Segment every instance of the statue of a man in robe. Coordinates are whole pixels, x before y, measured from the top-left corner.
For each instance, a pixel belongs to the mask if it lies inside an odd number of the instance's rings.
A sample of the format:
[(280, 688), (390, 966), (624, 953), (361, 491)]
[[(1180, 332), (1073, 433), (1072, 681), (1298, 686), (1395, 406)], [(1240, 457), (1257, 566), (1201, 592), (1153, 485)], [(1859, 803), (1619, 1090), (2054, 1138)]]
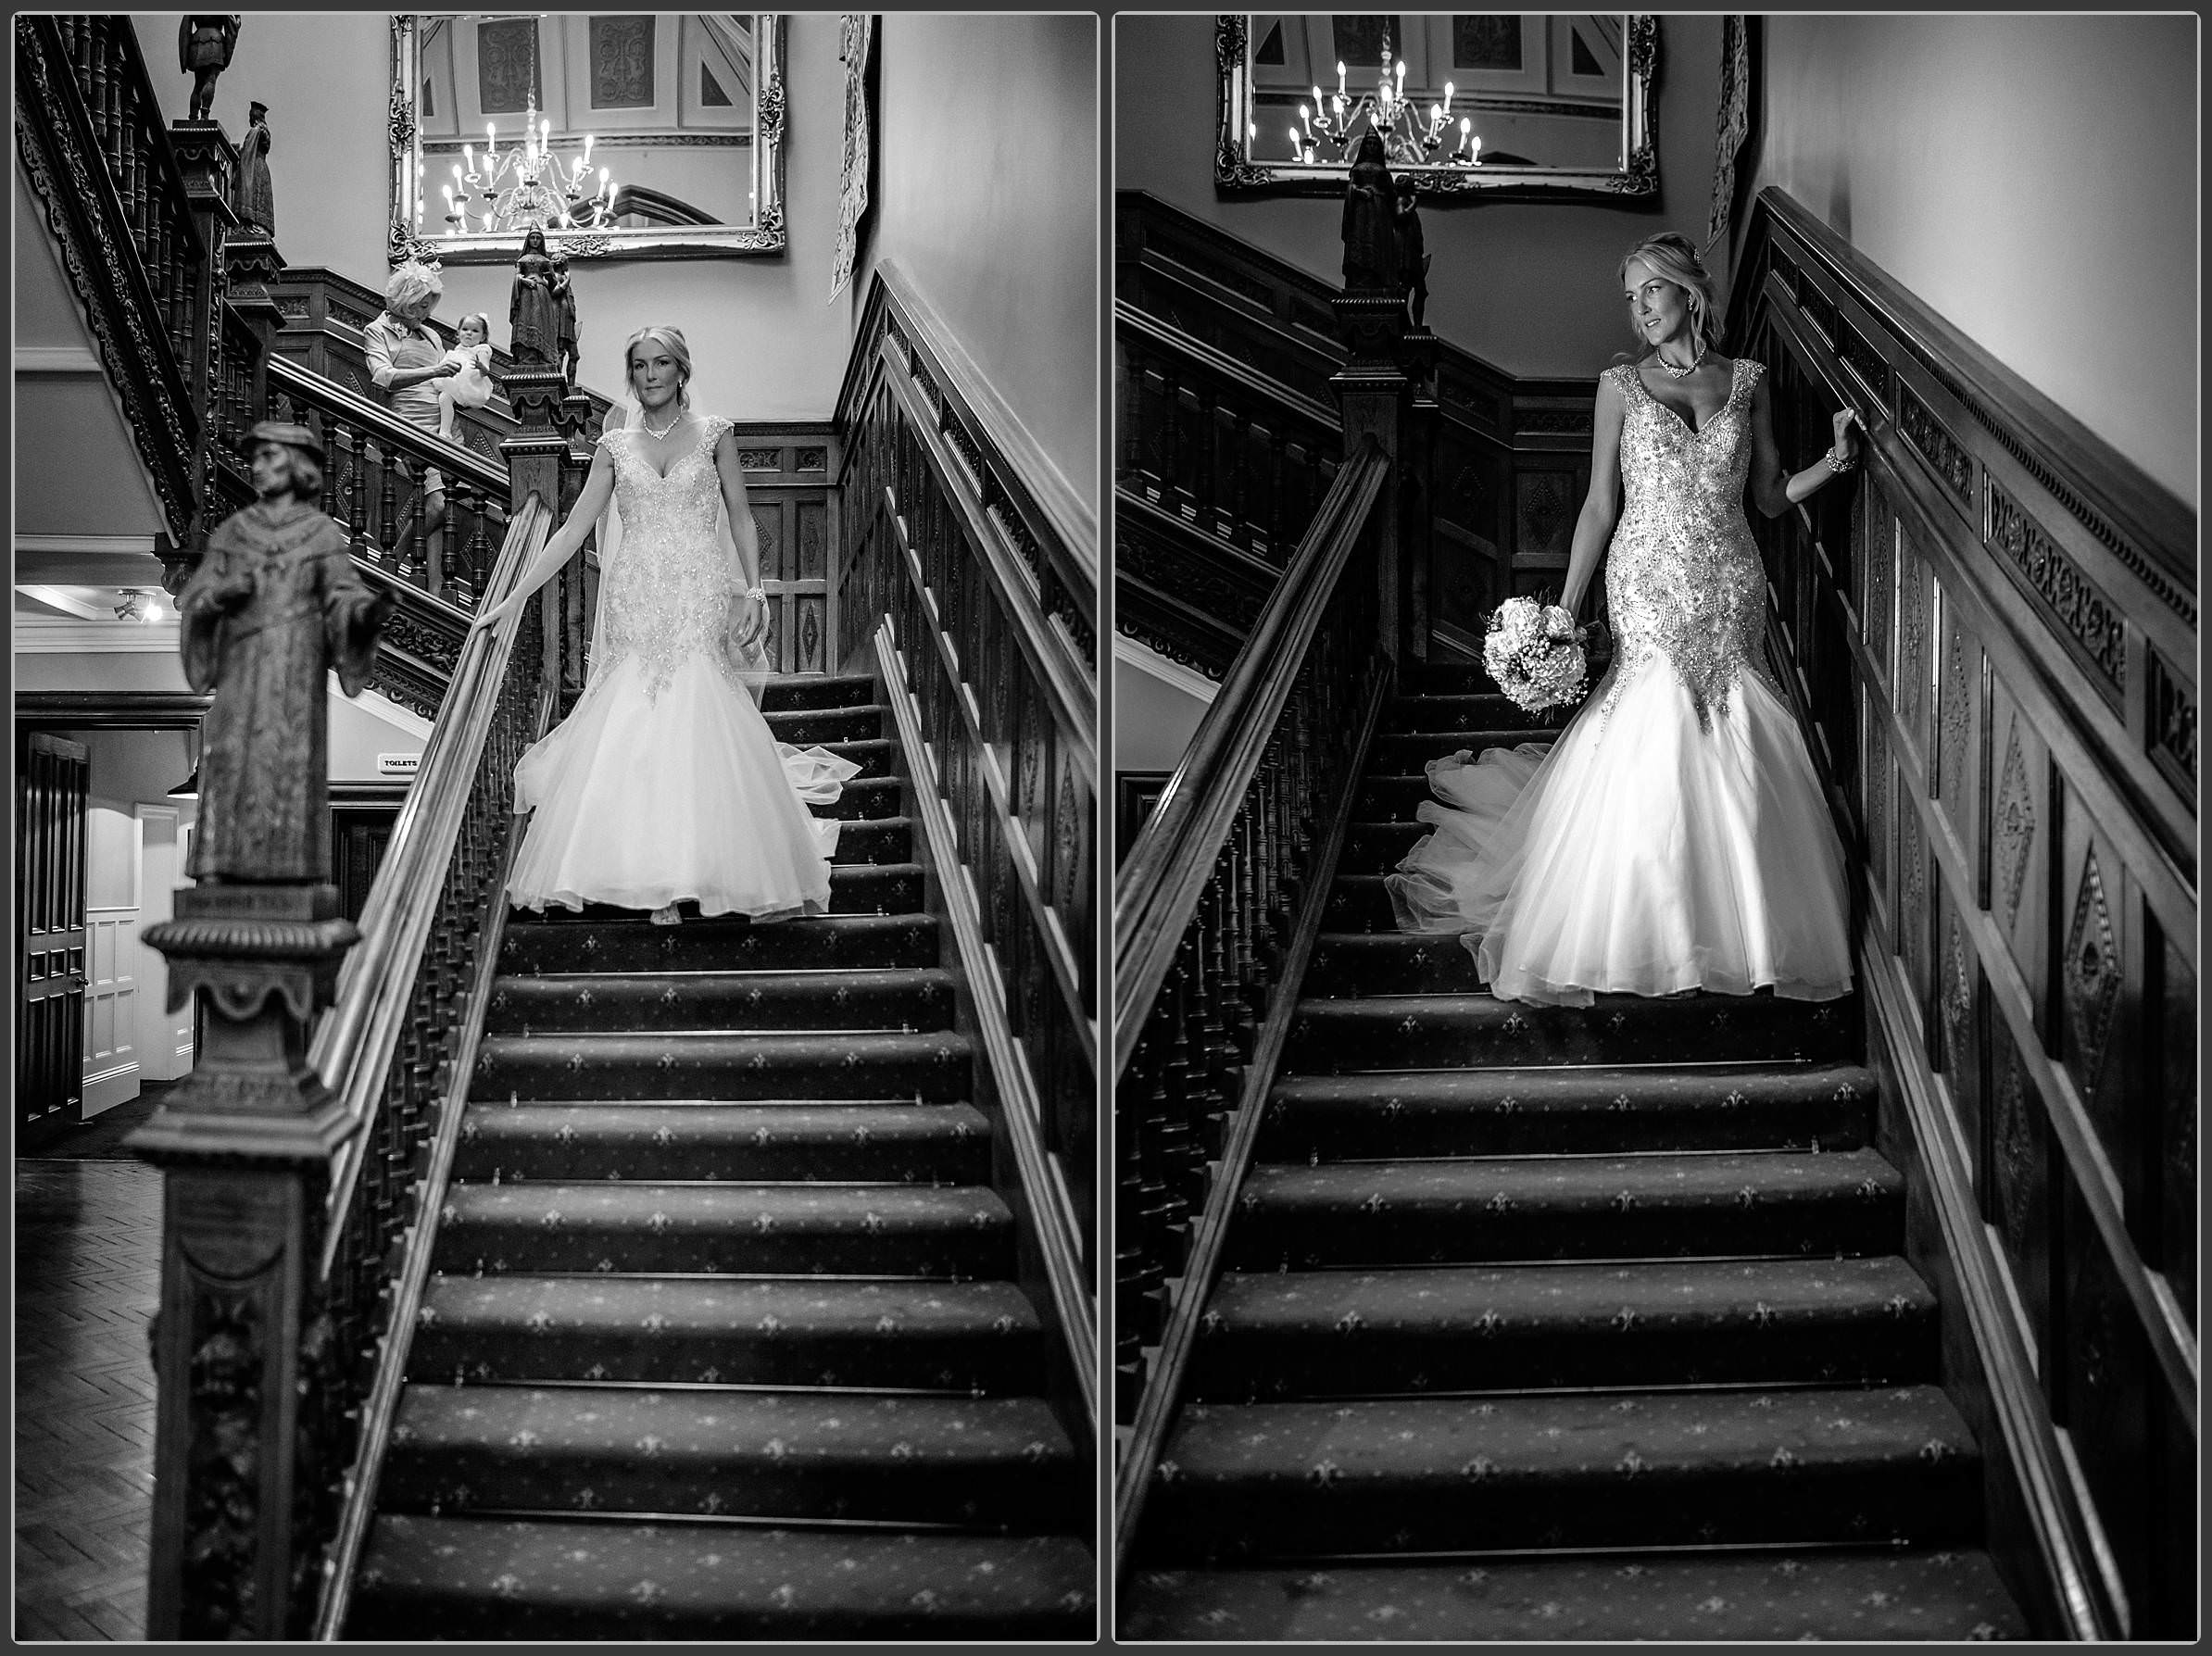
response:
[(351, 559), (345, 533), (314, 504), (322, 491), (322, 445), (305, 426), (264, 421), (246, 439), (258, 500), (218, 525), (196, 570), (178, 596), (184, 676), (194, 690), (216, 692), (203, 724), (200, 812), (188, 873), (212, 883), (320, 884), (330, 880), (326, 682), (333, 668), (346, 695), (357, 695), (368, 683), (393, 598), (369, 588)]

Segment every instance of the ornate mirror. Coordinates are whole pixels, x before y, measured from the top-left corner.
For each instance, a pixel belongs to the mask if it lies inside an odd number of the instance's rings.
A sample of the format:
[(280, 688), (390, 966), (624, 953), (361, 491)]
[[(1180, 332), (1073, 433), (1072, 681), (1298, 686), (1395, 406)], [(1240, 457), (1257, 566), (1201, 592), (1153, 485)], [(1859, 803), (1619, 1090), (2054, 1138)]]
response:
[(1251, 14), (1220, 16), (1216, 30), (1219, 120), (1215, 181), (1221, 193), (1335, 195), (1345, 188), (1353, 147), (1370, 132), (1382, 136), (1392, 172), (1413, 179), (1424, 198), (1488, 191), (1521, 197), (1657, 197), (1653, 89), (1658, 45), (1657, 19), (1647, 15)]
[(390, 257), (416, 255), (452, 264), (509, 262), (527, 228), (543, 227), (551, 248), (573, 258), (680, 258), (776, 254), (785, 249), (783, 29), (774, 14), (616, 14), (394, 15), (390, 107)]

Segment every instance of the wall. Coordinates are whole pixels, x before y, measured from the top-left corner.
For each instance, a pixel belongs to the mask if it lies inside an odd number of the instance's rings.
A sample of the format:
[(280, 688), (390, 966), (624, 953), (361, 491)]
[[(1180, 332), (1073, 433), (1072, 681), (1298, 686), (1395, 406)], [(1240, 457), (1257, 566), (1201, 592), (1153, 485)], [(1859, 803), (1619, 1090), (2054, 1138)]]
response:
[[(879, 18), (880, 94), (873, 229), (864, 261), (892, 258), (906, 271), (1083, 500), (1096, 509), (1099, 502), (1099, 25), (1089, 16), (917, 16), (894, 13)], [(948, 102), (951, 88), (987, 89), (987, 95)]]
[[(1194, 674), (1164, 662), (1134, 642), (1116, 635), (1114, 652), (1112, 765), (1115, 772), (1172, 772), (1179, 763), (1211, 702), (1186, 686)], [(1175, 673), (1185, 681), (1180, 684), (1167, 674)]]
[(1766, 18), (1763, 132), (1745, 160), (1754, 187), (1776, 183), (1829, 223), (1873, 261), (2193, 508), (2197, 502), (2198, 23), (2192, 16), (1791, 16)]
[[(1433, 257), (1427, 321), (1435, 332), (1512, 373), (1529, 376), (1594, 376), (1630, 344), (1614, 276), (1621, 254), (1641, 237), (1672, 228), (1703, 244), (1710, 204), (1719, 90), (1720, 21), (1716, 16), (1663, 17), (1655, 90), (1660, 192), (1658, 211), (1603, 202), (1516, 203), (1482, 199), (1423, 208), (1425, 244)], [(1216, 97), (1212, 15), (1123, 16), (1116, 19), (1116, 187), (1144, 189), (1331, 282), (1341, 282), (1340, 207), (1333, 199), (1216, 197), (1213, 179)]]
[[(835, 14), (791, 16), (786, 34), (786, 215), (791, 245), (783, 257), (575, 265), (583, 382), (607, 395), (621, 395), (621, 350), (629, 334), (648, 322), (670, 322), (683, 329), (695, 358), (694, 404), (702, 410), (753, 420), (825, 419), (833, 412), (852, 325), (849, 301), (829, 302), (842, 145), (843, 96)], [(248, 101), (269, 104), (279, 245), (288, 264), (326, 267), (376, 286), (383, 283), (387, 227), (386, 124), (390, 60), (387, 14), (245, 14), (233, 66), (217, 82), (214, 114), (234, 141), (243, 134)], [(492, 316), (495, 342), (505, 346), (511, 271), (504, 266), (448, 267), (440, 320), (481, 309)], [(174, 68), (179, 13), (133, 17), (157, 94), (172, 119), (185, 112), (192, 82)]]

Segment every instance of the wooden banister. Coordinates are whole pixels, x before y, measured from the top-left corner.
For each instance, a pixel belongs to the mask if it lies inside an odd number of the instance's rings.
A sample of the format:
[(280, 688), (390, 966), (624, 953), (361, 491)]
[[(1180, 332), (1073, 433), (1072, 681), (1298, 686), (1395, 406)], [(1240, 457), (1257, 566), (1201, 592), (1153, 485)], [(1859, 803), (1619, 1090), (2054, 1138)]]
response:
[[(1389, 560), (1377, 548), (1392, 468), (1374, 435), (1362, 436), (1116, 880), (1116, 1125), (1121, 1208), (1117, 1239), (1117, 1359), (1132, 1427), (1116, 1473), (1116, 1571), (1131, 1567), (1147, 1492), (1176, 1410), (1200, 1311), (1221, 1266), (1222, 1248), (1322, 915), (1374, 724), (1395, 677), (1381, 638)], [(1131, 1367), (1149, 1332), (1159, 1348), (1149, 1367)], [(1158, 1302), (1177, 1276), (1171, 1305)]]
[(1097, 1443), (1095, 1248), (1097, 1016), (1093, 846), (1097, 837), (1096, 521), (895, 265), (884, 265), (872, 283), (839, 402), (841, 533), (831, 573), (838, 665), (880, 672), (906, 757), (933, 906), (947, 913), (962, 1026), (976, 1043), (978, 1103), (993, 1120), (997, 1186), (1016, 1212), (1021, 1280), (1052, 1332), (1049, 1396), (1081, 1447)]

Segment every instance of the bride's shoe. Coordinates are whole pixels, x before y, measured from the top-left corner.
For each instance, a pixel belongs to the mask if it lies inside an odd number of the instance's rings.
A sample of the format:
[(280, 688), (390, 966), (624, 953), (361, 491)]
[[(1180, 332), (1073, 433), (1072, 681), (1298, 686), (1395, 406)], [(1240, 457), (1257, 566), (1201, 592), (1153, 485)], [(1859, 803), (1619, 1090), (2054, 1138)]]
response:
[(649, 917), (650, 923), (662, 926), (674, 926), (680, 924), (682, 918), (676, 904), (672, 903), (664, 907), (652, 911)]

